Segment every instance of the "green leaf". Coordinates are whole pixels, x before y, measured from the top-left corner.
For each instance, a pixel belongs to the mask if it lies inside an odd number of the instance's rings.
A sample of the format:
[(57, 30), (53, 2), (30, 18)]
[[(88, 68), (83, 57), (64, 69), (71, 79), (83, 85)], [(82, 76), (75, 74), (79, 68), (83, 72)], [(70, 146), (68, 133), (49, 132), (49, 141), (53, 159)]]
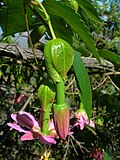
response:
[(82, 102), (84, 106), (84, 108), (87, 114), (89, 119), (90, 119), (90, 116), (92, 108), (92, 94), (90, 82), (87, 72), (80, 56), (80, 53), (76, 51), (74, 53), (74, 62), (73, 66), (74, 70), (78, 83), (80, 90), (80, 97)]
[(99, 50), (99, 52), (100, 56), (101, 56), (106, 59), (116, 64), (120, 65), (120, 56), (118, 55), (113, 52), (106, 50)]
[(77, 44), (80, 46), (77, 47), (77, 51), (81, 53), (82, 55), (86, 57), (90, 56), (90, 52), (85, 48), (80, 44), (82, 43)]
[(86, 0), (82, 1), (84, 0), (77, 0), (77, 1), (79, 5), (84, 11), (88, 17), (92, 20), (96, 21), (96, 22), (100, 23), (100, 19), (96, 10), (90, 1)]
[[(9, 4), (7, 0), (3, 0), (4, 6), (3, 5), (0, 11), (0, 15), (1, 19), (0, 17), (1, 26), (3, 31), (3, 35), (6, 36), (14, 34), (18, 32), (26, 31), (26, 25), (24, 11), (24, 7), (23, 0), (16, 1), (14, 0), (9, 0)], [(29, 20), (29, 26), (32, 25), (34, 19), (33, 19), (31, 15), (32, 15), (32, 14), (31, 10), (27, 7), (26, 9), (28, 18)]]
[(90, 52), (88, 50), (81, 46), (80, 45), (78, 49), (77, 49), (82, 55), (86, 57), (89, 56), (90, 56)]
[(112, 157), (110, 156), (105, 152), (104, 153), (104, 160), (112, 160)]
[(55, 15), (60, 17), (64, 19), (72, 28), (81, 38), (84, 43), (85, 43), (88, 48), (99, 61), (100, 63), (100, 59), (98, 53), (98, 52), (95, 46), (89, 31), (83, 20), (81, 20), (80, 16), (74, 12), (75, 11), (68, 6), (64, 4), (66, 3), (61, 3), (60, 1), (50, 0), (45, 0), (43, 4), (47, 11), (49, 15), (53, 15), (53, 16)]

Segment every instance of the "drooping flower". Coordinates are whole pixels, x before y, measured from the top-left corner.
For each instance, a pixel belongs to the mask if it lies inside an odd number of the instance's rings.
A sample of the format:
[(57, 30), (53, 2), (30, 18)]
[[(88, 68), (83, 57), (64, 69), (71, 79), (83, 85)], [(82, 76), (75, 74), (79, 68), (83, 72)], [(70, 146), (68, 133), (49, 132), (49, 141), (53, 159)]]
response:
[[(21, 111), (17, 114), (11, 114), (11, 117), (16, 123), (7, 123), (8, 126), (20, 132), (24, 133), (24, 134), (21, 138), (22, 141), (28, 140), (32, 140), (36, 138), (37, 138), (44, 144), (56, 144), (56, 141), (54, 139), (54, 134), (51, 134), (51, 130), (52, 131), (54, 126), (53, 125), (50, 121), (49, 134), (50, 135), (46, 135), (41, 132), (40, 124), (39, 123), (31, 114), (24, 111)], [(25, 129), (21, 128), (21, 126), (22, 126), (27, 129)], [(17, 122), (19, 124), (16, 124)]]
[(24, 104), (24, 101), (28, 99), (28, 96), (27, 95), (23, 93), (24, 94), (22, 94), (16, 99), (16, 103), (21, 104), (19, 103)]
[(82, 108), (83, 109), (78, 109), (75, 114), (75, 119), (74, 117), (75, 121), (73, 127), (77, 126), (78, 127), (79, 126), (82, 131), (83, 129), (86, 125), (88, 125), (94, 128), (95, 127), (95, 123), (90, 119), (90, 123), (88, 123), (88, 117), (84, 109)]
[(68, 106), (67, 105), (67, 104), (60, 105), (54, 104), (53, 109), (53, 117), (56, 131), (59, 136), (62, 140), (65, 140), (67, 135), (73, 134), (71, 133), (73, 132), (69, 132), (69, 128), (70, 114), (70, 110)]
[(90, 154), (89, 153), (89, 158), (92, 158), (96, 160), (103, 160), (104, 158), (103, 153), (101, 148), (99, 148), (93, 147)]

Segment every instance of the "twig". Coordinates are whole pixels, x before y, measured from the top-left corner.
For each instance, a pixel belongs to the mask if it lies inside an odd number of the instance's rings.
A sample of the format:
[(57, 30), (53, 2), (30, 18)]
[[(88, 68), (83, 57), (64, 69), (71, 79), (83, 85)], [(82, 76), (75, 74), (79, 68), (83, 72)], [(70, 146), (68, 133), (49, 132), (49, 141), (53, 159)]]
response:
[(72, 81), (66, 86), (65, 90), (66, 90), (72, 85), (75, 80), (75, 76)]
[(20, 47), (16, 46), (16, 47), (22, 56), (24, 60), (25, 59), (26, 60), (27, 59)]
[(32, 93), (27, 100), (23, 106), (20, 111), (21, 111), (25, 110), (27, 106), (33, 95), (33, 93)]
[(116, 86), (116, 85), (112, 80), (110, 77), (110, 75), (120, 75), (120, 72), (113, 71), (113, 72), (104, 73), (103, 76), (103, 81), (100, 83), (98, 83), (100, 84), (92, 89), (95, 90), (99, 88), (109, 79), (114, 86), (117, 90), (120, 90), (120, 88)]
[(70, 135), (70, 136), (76, 143), (84, 154), (83, 148), (86, 152), (90, 152), (87, 150), (88, 149), (84, 147), (80, 144), (84, 144), (84, 142), (80, 142), (75, 139), (73, 135)]
[(77, 151), (73, 143), (72, 139), (70, 139), (71, 141), (72, 146), (77, 156), (79, 155), (77, 152)]
[(70, 136), (68, 136), (67, 148), (65, 153), (64, 156), (63, 160), (65, 160), (69, 149), (69, 146)]
[(39, 87), (43, 82), (44, 81), (46, 77), (44, 77), (38, 84), (37, 86), (30, 95), (29, 97), (23, 106), (20, 111), (21, 111), (25, 110), (27, 106), (33, 95)]
[(112, 80), (109, 75), (108, 77), (110, 81), (117, 90), (120, 91), (120, 88), (116, 86), (116, 85)]
[(95, 90), (99, 88), (107, 81), (108, 77), (107, 76), (104, 80), (95, 87), (92, 89)]

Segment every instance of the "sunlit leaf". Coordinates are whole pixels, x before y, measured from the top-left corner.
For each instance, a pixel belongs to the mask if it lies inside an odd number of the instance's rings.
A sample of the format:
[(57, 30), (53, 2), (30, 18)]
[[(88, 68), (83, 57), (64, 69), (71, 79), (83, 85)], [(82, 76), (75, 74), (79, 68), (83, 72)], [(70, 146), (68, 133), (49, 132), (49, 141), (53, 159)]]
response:
[(87, 72), (80, 56), (80, 53), (76, 51), (74, 53), (74, 62), (73, 66), (74, 70), (78, 83), (80, 90), (80, 97), (85, 109), (89, 119), (90, 119), (91, 110), (92, 108), (92, 94), (90, 82)]
[(99, 23), (100, 23), (100, 19), (96, 10), (90, 1), (86, 0), (82, 1), (84, 0), (77, 0), (78, 3), (80, 7), (84, 10), (86, 14), (90, 19), (95, 21)]

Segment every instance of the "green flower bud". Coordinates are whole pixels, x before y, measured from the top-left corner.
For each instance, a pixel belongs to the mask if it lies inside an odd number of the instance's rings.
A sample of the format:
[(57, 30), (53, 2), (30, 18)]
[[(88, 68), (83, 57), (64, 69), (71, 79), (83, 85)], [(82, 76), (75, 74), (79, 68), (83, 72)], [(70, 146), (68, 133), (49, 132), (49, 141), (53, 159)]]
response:
[(47, 43), (44, 49), (44, 53), (46, 66), (48, 73), (51, 78), (54, 82), (60, 82), (60, 75), (64, 80), (66, 76), (66, 74), (69, 70), (71, 66), (73, 63), (73, 50), (69, 43), (68, 43), (62, 39), (58, 38), (51, 40), (48, 42)]

